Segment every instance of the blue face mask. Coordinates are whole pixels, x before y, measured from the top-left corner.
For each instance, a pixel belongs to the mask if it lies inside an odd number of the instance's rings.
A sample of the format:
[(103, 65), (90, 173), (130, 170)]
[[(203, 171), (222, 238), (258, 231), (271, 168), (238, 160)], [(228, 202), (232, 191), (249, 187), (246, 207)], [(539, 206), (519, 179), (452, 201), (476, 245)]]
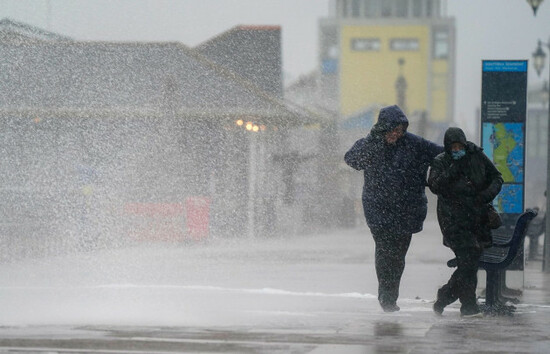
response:
[(451, 155), (454, 160), (458, 160), (465, 156), (466, 153), (464, 149), (462, 149), (457, 151), (453, 151), (452, 150)]

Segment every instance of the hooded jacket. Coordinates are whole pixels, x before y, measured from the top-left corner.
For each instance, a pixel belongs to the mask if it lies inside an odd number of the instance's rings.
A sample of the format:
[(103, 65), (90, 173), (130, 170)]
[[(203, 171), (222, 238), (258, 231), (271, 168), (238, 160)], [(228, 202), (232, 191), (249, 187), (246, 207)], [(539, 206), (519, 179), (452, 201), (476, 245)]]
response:
[(367, 223), (373, 234), (389, 233), (400, 234), (413, 234), (421, 231), (427, 212), (427, 199), (425, 193), (425, 184), (428, 167), (435, 156), (443, 151), (443, 147), (415, 135), (407, 132), (394, 144), (388, 144), (385, 140), (385, 134), (402, 124), (406, 129), (409, 124), (408, 119), (397, 105), (381, 108), (377, 122), (366, 137), (358, 140), (345, 155), (345, 162), (354, 169), (364, 171), (364, 184), (362, 198), (364, 212)]
[[(458, 128), (450, 128), (445, 132), (444, 143), (445, 151), (436, 157), (431, 166), (428, 181), (431, 191), (438, 195), (437, 216), (443, 235), (443, 243), (453, 249), (468, 247), (480, 247), (491, 238), (490, 230), (486, 225), (487, 202), (489, 203), (497, 196), (501, 189), (503, 181), (501, 174), (483, 152), (482, 148), (467, 140), (463, 131)], [(453, 160), (451, 154), (451, 144), (458, 142), (464, 145), (466, 154), (458, 160)]]

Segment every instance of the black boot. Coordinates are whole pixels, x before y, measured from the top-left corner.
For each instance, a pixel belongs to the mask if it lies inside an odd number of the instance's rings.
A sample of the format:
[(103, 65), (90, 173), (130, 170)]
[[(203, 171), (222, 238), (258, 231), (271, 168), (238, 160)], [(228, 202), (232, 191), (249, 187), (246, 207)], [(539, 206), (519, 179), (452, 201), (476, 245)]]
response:
[(435, 302), (434, 303), (433, 308), (434, 312), (438, 315), (442, 315), (443, 312), (445, 307), (453, 302), (457, 299), (453, 299), (453, 297), (450, 292), (450, 288), (448, 284), (446, 284), (438, 290), (437, 294), (437, 298)]
[(384, 312), (395, 312), (400, 310), (400, 307), (395, 304), (397, 303), (385, 303), (381, 302), (380, 304)]
[(434, 303), (433, 307), (433, 311), (438, 315), (442, 315), (443, 311), (444, 311), (445, 305), (441, 302), (438, 300), (437, 299)]

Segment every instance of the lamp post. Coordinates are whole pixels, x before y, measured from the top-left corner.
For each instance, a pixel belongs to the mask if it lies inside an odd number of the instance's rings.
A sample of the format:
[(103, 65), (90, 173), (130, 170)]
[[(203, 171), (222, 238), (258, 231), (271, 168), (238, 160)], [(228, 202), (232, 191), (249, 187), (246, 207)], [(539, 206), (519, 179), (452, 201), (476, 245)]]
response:
[[(546, 191), (546, 223), (544, 244), (543, 267), (543, 272), (550, 272), (550, 214), (549, 216), (550, 208), (550, 104), (549, 106), (548, 113), (549, 117), (548, 122), (547, 156), (547, 168)], [(539, 40), (537, 48), (533, 54), (533, 64), (538, 76), (540, 76), (543, 70), (546, 57), (546, 54), (542, 48), (543, 44), (550, 51), (550, 39), (547, 44)], [(549, 74), (550, 72), (550, 66), (549, 68)]]
[(550, 102), (550, 89), (548, 85), (548, 81), (544, 81), (542, 90), (543, 98), (543, 106), (547, 106)]
[(408, 85), (406, 80), (403, 74), (403, 65), (405, 64), (405, 60), (403, 58), (399, 58), (398, 62), (399, 66), (399, 74), (396, 80), (395, 85), (397, 100), (397, 105), (402, 109), (405, 114), (407, 113), (406, 100), (406, 90)]

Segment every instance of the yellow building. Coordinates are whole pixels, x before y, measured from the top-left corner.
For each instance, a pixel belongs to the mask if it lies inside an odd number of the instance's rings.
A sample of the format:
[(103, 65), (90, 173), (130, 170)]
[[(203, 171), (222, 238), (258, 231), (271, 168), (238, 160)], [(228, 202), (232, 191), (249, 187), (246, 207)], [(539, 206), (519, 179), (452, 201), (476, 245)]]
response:
[(408, 114), (412, 126), (423, 132), (422, 123), (443, 127), (453, 120), (453, 108), (455, 59), (455, 32), (454, 19), (443, 16), (443, 3), (439, 0), (334, 0), (331, 4), (331, 16), (320, 21), (320, 54), (321, 80), (327, 94), (333, 98), (332, 106), (339, 114), (342, 121), (367, 111), (376, 111), (376, 107), (397, 104)]

